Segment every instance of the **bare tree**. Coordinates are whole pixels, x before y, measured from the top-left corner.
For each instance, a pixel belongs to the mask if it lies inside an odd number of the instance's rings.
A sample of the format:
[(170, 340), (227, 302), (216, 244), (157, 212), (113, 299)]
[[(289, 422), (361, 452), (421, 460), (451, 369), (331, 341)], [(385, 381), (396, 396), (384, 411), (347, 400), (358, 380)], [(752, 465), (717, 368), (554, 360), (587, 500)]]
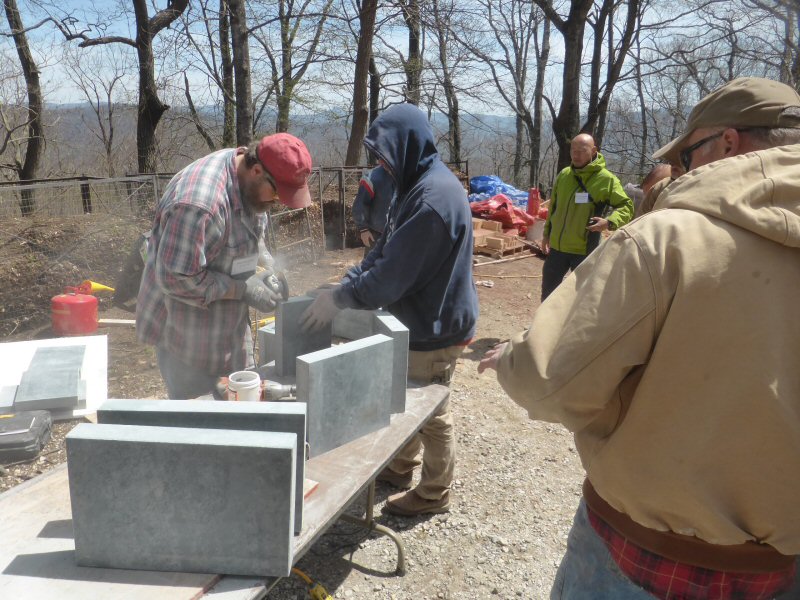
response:
[(370, 66), (374, 65), (372, 50), (378, 0), (361, 0), (359, 11), (359, 29), (354, 74), (353, 116), (345, 161), (345, 165), (359, 165), (362, 149), (362, 141), (366, 133), (368, 121), (370, 115), (368, 100), (372, 101), (372, 95), (368, 95), (368, 83), (370, 79)]
[(135, 39), (115, 35), (109, 36), (89, 37), (93, 26), (77, 31), (75, 18), (69, 16), (53, 20), (67, 40), (80, 39), (79, 47), (85, 48), (92, 46), (116, 43), (121, 43), (132, 47), (137, 51), (139, 80), (139, 90), (137, 125), (137, 140), (138, 170), (144, 173), (155, 172), (157, 168), (156, 130), (161, 117), (170, 107), (159, 98), (155, 75), (153, 40), (162, 30), (170, 26), (183, 12), (189, 4), (189, 0), (168, 0), (167, 7), (149, 17), (148, 0), (132, 0), (135, 18), (136, 30)]
[(116, 127), (116, 111), (119, 106), (120, 92), (124, 92), (124, 83), (134, 67), (125, 50), (117, 51), (111, 46), (108, 52), (101, 52), (97, 49), (75, 53), (66, 48), (65, 61), (67, 75), (90, 106), (94, 117), (93, 122), (87, 122), (85, 115), (81, 113), (81, 119), (87, 130), (100, 142), (107, 175), (113, 178), (116, 174), (116, 161), (114, 157), (114, 147)]
[[(284, 132), (288, 130), (291, 105), (297, 100), (296, 88), (305, 75), (309, 67), (323, 60), (319, 47), (321, 39), (330, 11), (333, 0), (321, 0), (314, 5), (311, 0), (305, 0), (298, 6), (291, 0), (277, 0), (278, 13), (261, 15), (262, 21), (255, 24), (252, 28), (253, 37), (264, 50), (272, 70), (272, 85), (277, 94), (276, 132)], [(277, 45), (273, 39), (273, 34), (277, 35), (278, 40)]]
[[(35, 179), (43, 151), (44, 143), (42, 114), (43, 110), (43, 98), (39, 78), (39, 70), (30, 50), (21, 17), (15, 0), (3, 0), (7, 19), (21, 65), (27, 88), (27, 119), (28, 137), (24, 161), (16, 168), (20, 180)], [(23, 193), (20, 206), (23, 216), (31, 214), (34, 210), (34, 199), (29, 191)]]
[[(523, 185), (521, 175), (522, 167), (527, 163), (529, 169), (526, 181), (529, 186), (537, 185), (539, 176), (542, 117), (542, 103), (544, 80), (550, 49), (550, 23), (541, 10), (534, 4), (520, 0), (479, 0), (473, 20), (474, 31), (480, 34), (472, 39), (460, 36), (459, 41), (488, 66), (497, 92), (515, 116), (517, 126), (514, 159), (513, 179), (517, 185)], [(528, 68), (533, 54), (536, 63), (535, 79), (532, 93), (529, 84)], [(527, 148), (524, 137), (527, 133)], [(483, 30), (484, 24), (488, 31)]]

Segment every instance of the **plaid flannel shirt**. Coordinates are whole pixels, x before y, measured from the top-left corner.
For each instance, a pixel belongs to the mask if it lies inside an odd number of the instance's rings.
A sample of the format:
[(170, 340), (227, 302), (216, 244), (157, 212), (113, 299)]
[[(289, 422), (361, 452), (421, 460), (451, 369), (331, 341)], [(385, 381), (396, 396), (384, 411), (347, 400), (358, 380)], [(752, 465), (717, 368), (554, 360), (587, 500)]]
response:
[(240, 198), (234, 158), (240, 150), (228, 149), (213, 153), (190, 164), (171, 180), (158, 204), (137, 303), (137, 335), (142, 342), (162, 346), (190, 365), (216, 375), (224, 375), (246, 367), (249, 326), (249, 307), (241, 300), (221, 300), (235, 283), (231, 274), (234, 259), (257, 255), (258, 241), (263, 235), (267, 217), (250, 212)]
[(783, 571), (764, 573), (748, 573), (711, 570), (671, 560), (637, 546), (616, 531), (587, 506), (588, 517), (593, 528), (605, 543), (612, 557), (622, 572), (633, 582), (658, 598), (668, 600), (767, 600), (788, 589), (794, 581), (795, 565)]

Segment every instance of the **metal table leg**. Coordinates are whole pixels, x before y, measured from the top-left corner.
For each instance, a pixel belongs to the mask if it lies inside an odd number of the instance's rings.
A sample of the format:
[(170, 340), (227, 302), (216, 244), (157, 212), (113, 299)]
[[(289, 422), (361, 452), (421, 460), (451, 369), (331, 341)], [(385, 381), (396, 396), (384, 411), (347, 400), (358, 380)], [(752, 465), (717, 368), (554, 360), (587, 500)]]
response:
[(345, 514), (340, 515), (340, 519), (353, 524), (367, 529), (371, 531), (388, 537), (396, 544), (398, 555), (396, 574), (401, 576), (406, 573), (405, 562), (405, 552), (403, 543), (395, 531), (389, 528), (375, 522), (373, 517), (376, 481), (373, 479), (370, 483), (367, 489), (366, 514), (364, 519), (362, 519)]

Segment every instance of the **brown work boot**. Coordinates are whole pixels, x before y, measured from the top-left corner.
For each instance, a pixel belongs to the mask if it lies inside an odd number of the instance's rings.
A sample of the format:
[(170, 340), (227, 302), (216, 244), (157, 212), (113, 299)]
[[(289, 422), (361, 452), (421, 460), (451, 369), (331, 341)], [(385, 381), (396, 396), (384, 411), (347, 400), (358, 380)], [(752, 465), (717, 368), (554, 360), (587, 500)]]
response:
[(412, 490), (390, 496), (385, 505), (384, 511), (394, 515), (407, 516), (414, 516), (426, 514), (437, 514), (449, 512), (450, 506), (449, 492), (446, 492), (443, 497), (437, 500), (430, 500), (423, 498), (417, 494), (416, 490)]
[(385, 467), (376, 477), (376, 481), (388, 483), (400, 489), (410, 489), (412, 482), (413, 472), (403, 474), (392, 471), (389, 467)]

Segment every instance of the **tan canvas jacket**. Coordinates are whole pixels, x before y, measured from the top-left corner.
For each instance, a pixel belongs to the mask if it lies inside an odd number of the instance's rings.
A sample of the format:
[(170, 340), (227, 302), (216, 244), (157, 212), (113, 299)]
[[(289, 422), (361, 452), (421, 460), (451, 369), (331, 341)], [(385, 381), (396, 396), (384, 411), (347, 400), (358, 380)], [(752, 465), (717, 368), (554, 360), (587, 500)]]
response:
[(590, 482), (610, 505), (648, 528), (696, 536), (715, 545), (739, 544), (751, 540), (767, 543), (786, 555), (800, 554), (800, 229), (800, 144), (725, 159), (695, 170), (676, 180), (656, 203), (656, 209), (613, 234), (539, 307), (529, 331), (513, 338), (499, 364), (498, 377), (505, 391), (535, 419), (560, 422), (575, 433), (575, 440)]

